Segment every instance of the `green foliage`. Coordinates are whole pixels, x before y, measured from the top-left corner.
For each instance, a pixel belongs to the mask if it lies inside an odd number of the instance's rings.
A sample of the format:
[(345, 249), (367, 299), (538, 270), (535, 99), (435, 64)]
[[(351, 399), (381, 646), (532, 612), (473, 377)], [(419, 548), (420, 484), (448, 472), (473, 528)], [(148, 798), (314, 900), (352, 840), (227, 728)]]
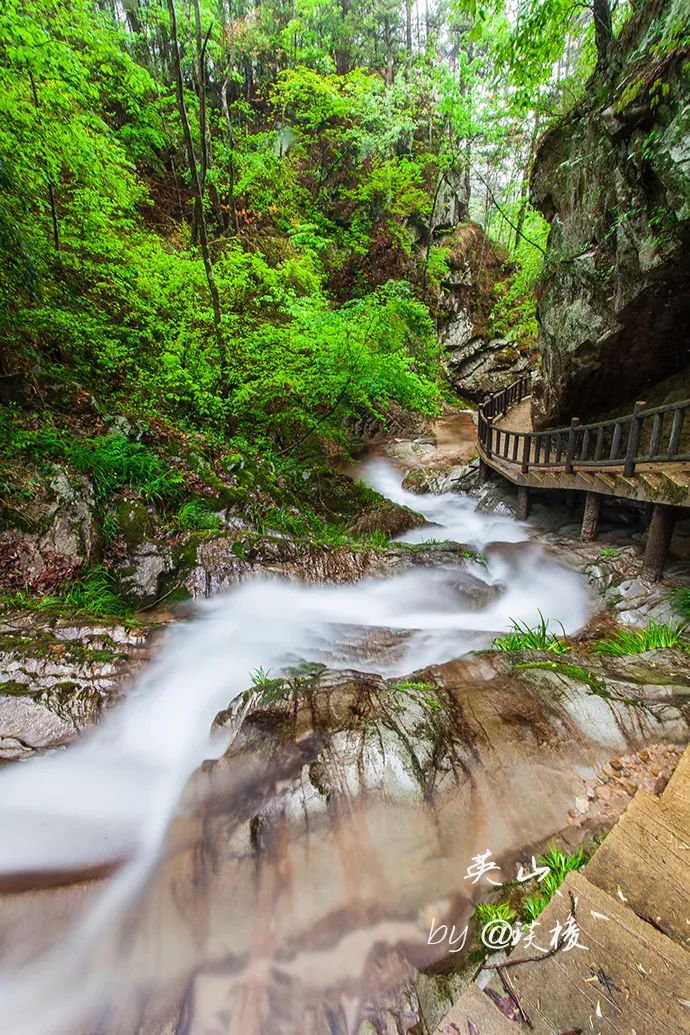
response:
[(113, 578), (104, 566), (98, 565), (90, 569), (81, 576), (72, 580), (60, 594), (45, 594), (38, 596), (26, 590), (0, 596), (0, 610), (16, 609), (48, 612), (65, 611), (74, 616), (85, 617), (124, 619), (131, 621), (133, 609), (118, 596), (114, 589)]
[(270, 676), (270, 669), (265, 669), (260, 666), (250, 675), (252, 688), (258, 692), (259, 696), (259, 701), (262, 706), (267, 705), (283, 697), (289, 691), (289, 686), (284, 678)]
[(505, 635), (495, 638), (493, 642), (494, 648), (500, 651), (507, 652), (523, 650), (536, 650), (562, 654), (568, 652), (570, 648), (566, 641), (565, 632), (561, 625), (562, 633), (561, 638), (549, 631), (549, 623), (539, 611), (540, 621), (535, 627), (531, 627), (526, 623), (513, 620), (512, 631)]
[(652, 621), (644, 629), (621, 630), (611, 637), (598, 641), (593, 647), (593, 653), (605, 656), (619, 656), (643, 653), (647, 651), (674, 648), (686, 650), (690, 649), (690, 645), (686, 637), (686, 625), (659, 624)]
[(523, 900), (521, 912), (524, 918), (529, 921), (536, 920), (563, 882), (568, 873), (579, 870), (585, 865), (591, 856), (592, 850), (581, 846), (571, 854), (565, 853), (554, 845), (545, 853), (537, 858), (538, 866), (546, 866), (550, 867), (550, 872), (538, 885), (539, 889), (536, 893)]
[(121, 488), (128, 487), (136, 490), (149, 499), (158, 501), (175, 497), (179, 493), (183, 480), (180, 473), (169, 469), (155, 452), (141, 443), (132, 442), (121, 436), (109, 435), (90, 440), (84, 439), (69, 445), (65, 451), (65, 458), (79, 470), (92, 478), (97, 498), (104, 499)]
[(494, 903), (484, 902), (479, 902), (475, 907), (475, 916), (478, 922), (482, 927), (489, 923), (502, 920), (506, 921), (509, 923), (517, 919), (517, 914), (508, 902), (498, 902)]
[(61, 596), (62, 602), (71, 610), (79, 614), (106, 617), (118, 617), (131, 615), (132, 609), (114, 591), (112, 577), (105, 567), (99, 565), (90, 569), (84, 576), (72, 582)]
[(185, 502), (180, 508), (176, 517), (176, 523), (182, 530), (197, 531), (212, 531), (222, 529), (222, 521), (219, 514), (213, 512), (205, 501), (197, 499), (192, 499)]

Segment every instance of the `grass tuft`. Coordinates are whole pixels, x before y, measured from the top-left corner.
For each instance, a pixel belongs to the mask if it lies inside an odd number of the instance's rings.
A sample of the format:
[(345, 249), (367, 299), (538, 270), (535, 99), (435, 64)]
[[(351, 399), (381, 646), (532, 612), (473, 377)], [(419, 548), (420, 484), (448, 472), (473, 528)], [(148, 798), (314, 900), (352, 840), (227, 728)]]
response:
[(604, 656), (620, 656), (643, 653), (647, 651), (677, 647), (686, 650), (690, 646), (685, 638), (686, 630), (686, 624), (659, 624), (651, 621), (645, 628), (641, 629), (622, 630), (610, 637), (599, 641), (592, 648), (593, 653)]
[(507, 652), (531, 649), (561, 654), (569, 652), (569, 647), (566, 641), (565, 632), (561, 624), (562, 636), (560, 637), (549, 631), (549, 621), (539, 612), (540, 620), (536, 627), (532, 627), (516, 620), (512, 620), (512, 630), (503, 636), (496, 637), (493, 642), (493, 647), (497, 650)]

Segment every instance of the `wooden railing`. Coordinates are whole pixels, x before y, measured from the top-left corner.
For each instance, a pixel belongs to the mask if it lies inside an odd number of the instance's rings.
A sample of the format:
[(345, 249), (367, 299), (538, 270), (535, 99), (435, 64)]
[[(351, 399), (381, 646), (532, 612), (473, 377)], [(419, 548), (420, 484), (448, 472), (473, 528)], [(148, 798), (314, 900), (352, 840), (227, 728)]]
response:
[(478, 436), (482, 452), (489, 461), (493, 458), (498, 462), (519, 465), (523, 474), (534, 468), (564, 468), (567, 474), (579, 468), (596, 467), (623, 467), (623, 476), (632, 477), (637, 465), (690, 461), (688, 450), (690, 435), (684, 434), (687, 413), (690, 409), (690, 400), (649, 409), (644, 402), (637, 402), (632, 413), (612, 420), (583, 424), (575, 417), (569, 426), (528, 433), (509, 430), (494, 425), (495, 418), (501, 416), (531, 393), (531, 377), (526, 375), (488, 399), (478, 410)]

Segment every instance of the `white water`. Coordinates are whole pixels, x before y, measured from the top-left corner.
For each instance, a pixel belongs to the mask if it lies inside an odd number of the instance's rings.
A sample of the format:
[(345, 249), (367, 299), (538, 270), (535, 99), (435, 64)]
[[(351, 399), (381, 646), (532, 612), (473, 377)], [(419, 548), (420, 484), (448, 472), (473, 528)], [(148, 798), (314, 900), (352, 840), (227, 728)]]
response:
[(223, 749), (210, 741), (209, 732), (214, 716), (248, 686), (257, 667), (275, 672), (298, 660), (316, 660), (335, 651), (340, 666), (368, 667), (347, 644), (356, 641), (363, 627), (409, 630), (410, 635), (392, 660), (370, 666), (385, 675), (405, 673), (456, 657), (508, 627), (513, 617), (533, 624), (540, 611), (573, 632), (585, 623), (589, 603), (584, 585), (576, 574), (560, 566), (534, 545), (495, 551), (489, 544), (522, 542), (526, 530), (510, 518), (476, 513), (474, 500), (454, 494), (417, 497), (401, 490), (399, 475), (386, 461), (373, 461), (365, 475), (384, 495), (421, 511), (437, 528), (414, 530), (405, 540), (450, 539), (487, 552), (488, 564), (471, 563), (472, 574), (486, 584), (501, 587), (497, 599), (480, 611), (466, 599), (458, 569), (419, 568), (388, 579), (334, 587), (311, 587), (266, 580), (252, 582), (223, 597), (202, 604), (195, 619), (172, 628), (159, 655), (122, 704), (94, 732), (68, 750), (0, 771), (0, 873), (69, 869), (125, 858), (129, 863), (108, 880), (92, 906), (60, 945), (24, 960), (22, 949), (4, 959), (0, 973), (0, 1014), (3, 1030), (14, 1035), (71, 1035), (84, 1017), (134, 991), (120, 985), (119, 959), (127, 950), (126, 908), (137, 897), (158, 860), (162, 843), (186, 782), (199, 763)]

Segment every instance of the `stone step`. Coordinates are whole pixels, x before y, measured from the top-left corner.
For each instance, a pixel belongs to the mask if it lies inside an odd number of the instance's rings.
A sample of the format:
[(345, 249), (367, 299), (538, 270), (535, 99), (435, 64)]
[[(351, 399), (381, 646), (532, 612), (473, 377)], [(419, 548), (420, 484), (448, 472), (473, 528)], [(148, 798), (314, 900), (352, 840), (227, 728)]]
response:
[[(537, 944), (548, 947), (551, 932), (567, 921), (572, 893), (576, 906), (575, 913), (581, 946), (511, 968), (509, 972), (522, 1007), (529, 1017), (533, 1035), (550, 1035), (572, 1031), (605, 1035), (688, 1035), (690, 1028), (690, 978), (689, 955), (684, 949), (639, 917), (621, 901), (597, 887), (582, 873), (571, 873), (539, 919), (540, 927), (535, 930)], [(538, 955), (533, 945), (527, 948), (521, 943), (510, 960)], [(658, 880), (663, 881), (663, 873), (659, 871)]]
[(488, 995), (472, 983), (454, 1005), (435, 1031), (435, 1035), (482, 1035), (515, 1035), (521, 1028), (504, 1015)]
[(677, 821), (685, 833), (687, 843), (690, 844), (690, 832), (688, 828), (690, 821), (690, 748), (683, 754), (670, 780), (661, 797), (660, 802), (663, 809), (677, 817)]
[(690, 843), (690, 833), (678, 826), (671, 811), (664, 809), (659, 799), (641, 790), (631, 802), (619, 821), (595, 853), (586, 870), (586, 878), (601, 889), (620, 901), (686, 949), (690, 949)]

